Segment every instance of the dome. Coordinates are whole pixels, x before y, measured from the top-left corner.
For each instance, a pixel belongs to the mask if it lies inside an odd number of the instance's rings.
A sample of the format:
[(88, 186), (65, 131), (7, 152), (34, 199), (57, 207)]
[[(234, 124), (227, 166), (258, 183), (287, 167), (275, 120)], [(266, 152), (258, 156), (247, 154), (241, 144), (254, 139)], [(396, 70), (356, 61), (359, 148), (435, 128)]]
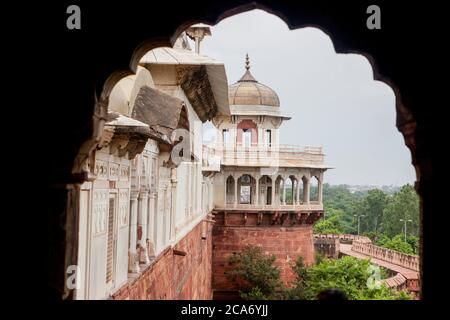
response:
[(250, 67), (248, 55), (246, 57), (246, 71), (239, 81), (229, 86), (229, 105), (253, 105), (251, 106), (259, 105), (266, 106), (279, 107), (280, 104), (278, 96), (275, 91), (267, 86), (260, 83), (256, 80), (250, 72)]

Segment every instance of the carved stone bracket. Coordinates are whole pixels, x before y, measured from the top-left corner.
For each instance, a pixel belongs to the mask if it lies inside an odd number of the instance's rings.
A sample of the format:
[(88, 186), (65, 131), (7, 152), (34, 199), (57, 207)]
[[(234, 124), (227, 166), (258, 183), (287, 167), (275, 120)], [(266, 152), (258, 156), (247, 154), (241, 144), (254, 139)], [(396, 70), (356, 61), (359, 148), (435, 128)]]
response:
[(278, 129), (282, 122), (282, 119), (277, 117), (278, 118), (274, 118), (271, 120), (272, 126), (273, 124), (274, 128)]
[(281, 213), (277, 212), (273, 215), (271, 223), (273, 225), (278, 223), (280, 219), (280, 214)]
[(128, 159), (134, 159), (137, 154), (141, 153), (144, 149), (147, 142), (147, 137), (139, 134), (133, 133), (126, 133), (115, 133), (110, 143), (110, 154), (116, 154), (120, 157), (124, 157), (128, 154)]
[(263, 217), (263, 213), (261, 212), (259, 212), (257, 218), (257, 225), (260, 225), (262, 221)]
[(99, 101), (95, 104), (94, 114), (92, 118), (92, 125), (93, 131), (91, 137), (83, 143), (74, 161), (74, 164), (72, 170), (72, 174), (76, 180), (80, 180), (78, 181), (81, 182), (88, 180), (89, 176), (92, 172), (92, 169), (89, 164), (89, 160), (97, 147), (103, 136), (104, 126), (107, 120), (107, 113), (108, 99), (104, 99)]
[(179, 75), (181, 86), (194, 109), (202, 122), (212, 119), (216, 114), (218, 109), (210, 83), (208, 77), (206, 66), (201, 66), (197, 67), (192, 67), (187, 70), (180, 68)]
[(219, 128), (221, 124), (225, 121), (225, 117), (223, 116), (217, 116), (212, 119), (212, 122), (215, 127)]
[(285, 222), (289, 220), (289, 213), (285, 212), (286, 213), (281, 213), (280, 221), (280, 225), (284, 225)]
[(309, 215), (310, 214), (306, 212), (302, 212), (304, 213), (301, 213), (300, 224), (306, 224), (306, 221)]

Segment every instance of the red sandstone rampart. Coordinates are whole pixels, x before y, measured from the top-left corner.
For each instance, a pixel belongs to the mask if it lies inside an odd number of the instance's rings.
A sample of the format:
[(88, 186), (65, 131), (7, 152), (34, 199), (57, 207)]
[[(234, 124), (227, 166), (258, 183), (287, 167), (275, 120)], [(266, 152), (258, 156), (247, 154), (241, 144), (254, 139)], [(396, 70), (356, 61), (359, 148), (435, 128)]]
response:
[(113, 295), (113, 299), (120, 300), (176, 300), (180, 299), (187, 300), (197, 299), (208, 300), (212, 298), (212, 224), (205, 219), (195, 227), (173, 247), (169, 247), (165, 250), (154, 260), (148, 266), (144, 267), (140, 274), (130, 278), (127, 284), (122, 287)]
[(415, 255), (412, 255), (400, 252), (390, 249), (374, 245), (370, 243), (365, 243), (358, 241), (353, 241), (351, 250), (357, 252), (400, 266), (409, 269), (416, 271), (419, 271), (419, 257)]

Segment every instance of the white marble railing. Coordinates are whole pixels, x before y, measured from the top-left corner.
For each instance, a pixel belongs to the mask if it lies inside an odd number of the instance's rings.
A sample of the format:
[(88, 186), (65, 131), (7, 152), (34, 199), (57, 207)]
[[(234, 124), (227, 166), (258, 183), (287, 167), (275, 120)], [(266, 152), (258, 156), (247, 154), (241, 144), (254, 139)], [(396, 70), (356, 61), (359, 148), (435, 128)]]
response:
[(221, 159), (222, 164), (227, 165), (260, 165), (269, 166), (284, 165), (288, 163), (299, 165), (322, 165), (324, 162), (324, 155), (322, 151), (322, 147), (283, 145), (276, 145), (254, 144), (250, 145), (234, 144), (209, 144), (203, 147), (204, 161), (206, 163), (217, 161), (217, 157)]
[(306, 211), (323, 210), (323, 204), (316, 202), (311, 202), (310, 204), (290, 205), (289, 204), (283, 205), (266, 205), (244, 204), (227, 204), (221, 207), (215, 208), (218, 210), (222, 209), (233, 210), (233, 209), (238, 210), (260, 210), (283, 211), (297, 211), (301, 210), (301, 211), (305, 210)]

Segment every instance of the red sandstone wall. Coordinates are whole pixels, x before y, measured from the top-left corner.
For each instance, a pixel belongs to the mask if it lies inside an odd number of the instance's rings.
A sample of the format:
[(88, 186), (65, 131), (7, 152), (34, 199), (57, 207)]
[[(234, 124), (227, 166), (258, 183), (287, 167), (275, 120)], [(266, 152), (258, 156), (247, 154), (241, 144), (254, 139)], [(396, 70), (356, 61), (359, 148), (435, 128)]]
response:
[[(201, 222), (189, 233), (173, 248), (169, 248), (162, 252), (148, 268), (136, 279), (131, 281), (117, 292), (113, 298), (119, 300), (143, 300), (166, 299), (174, 300), (183, 299), (187, 300), (194, 299), (212, 299), (212, 227), (210, 222)], [(186, 256), (174, 255), (173, 250), (177, 250), (186, 252)], [(202, 239), (206, 234), (206, 240)], [(204, 229), (201, 224), (205, 225)]]
[(351, 250), (357, 252), (376, 258), (419, 272), (419, 256), (415, 255), (411, 255), (375, 245), (369, 242), (353, 241), (352, 245)]
[(228, 257), (234, 253), (241, 251), (245, 246), (250, 245), (261, 246), (266, 253), (273, 254), (277, 257), (275, 265), (279, 267), (281, 272), (281, 277), (284, 283), (288, 284), (295, 278), (291, 268), (291, 263), (295, 261), (298, 256), (303, 256), (305, 264), (310, 265), (314, 264), (314, 249), (312, 227), (305, 224), (305, 226), (287, 227), (247, 227), (215, 226), (213, 230), (213, 289), (219, 291), (234, 290), (238, 289), (227, 277), (224, 273), (229, 269), (228, 262)]

